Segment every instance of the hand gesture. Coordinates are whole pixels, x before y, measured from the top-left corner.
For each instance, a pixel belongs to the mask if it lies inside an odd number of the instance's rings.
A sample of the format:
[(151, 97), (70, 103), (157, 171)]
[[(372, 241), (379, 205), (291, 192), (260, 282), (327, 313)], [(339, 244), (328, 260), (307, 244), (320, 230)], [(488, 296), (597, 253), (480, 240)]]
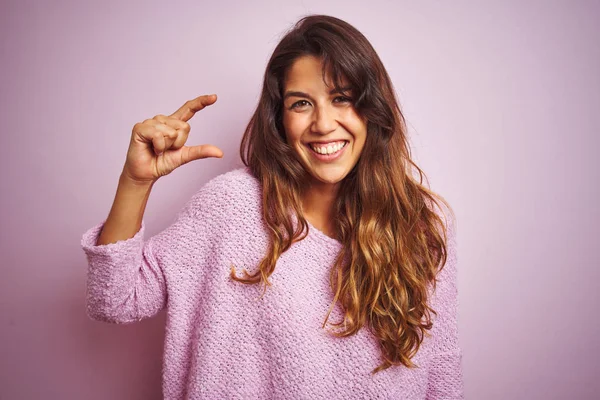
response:
[(170, 173), (176, 168), (193, 160), (211, 157), (221, 158), (224, 154), (217, 146), (209, 145), (185, 146), (190, 130), (190, 126), (187, 122), (199, 111), (215, 102), (217, 98), (215, 94), (200, 96), (187, 102), (170, 116), (159, 115), (134, 125), (123, 173), (130, 180), (141, 183), (153, 183), (161, 177)]

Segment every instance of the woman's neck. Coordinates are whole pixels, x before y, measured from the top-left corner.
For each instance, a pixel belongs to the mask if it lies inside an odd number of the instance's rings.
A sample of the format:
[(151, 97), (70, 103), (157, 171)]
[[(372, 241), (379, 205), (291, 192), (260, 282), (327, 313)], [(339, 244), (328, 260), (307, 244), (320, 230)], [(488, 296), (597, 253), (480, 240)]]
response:
[(302, 195), (302, 211), (306, 219), (316, 228), (331, 237), (335, 237), (335, 227), (334, 205), (339, 188), (339, 184), (325, 184), (320, 182), (309, 185)]

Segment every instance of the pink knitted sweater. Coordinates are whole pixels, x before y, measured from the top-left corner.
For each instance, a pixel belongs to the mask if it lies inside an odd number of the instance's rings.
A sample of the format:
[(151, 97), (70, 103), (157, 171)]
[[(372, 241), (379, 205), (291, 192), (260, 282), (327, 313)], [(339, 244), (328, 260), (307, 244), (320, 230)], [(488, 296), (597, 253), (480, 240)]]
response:
[[(367, 328), (348, 338), (335, 338), (321, 327), (333, 297), (328, 281), (330, 268), (342, 244), (311, 226), (307, 238), (295, 244), (281, 256), (270, 279), (272, 283), (260, 301), (263, 285), (246, 285), (229, 279), (231, 264), (235, 265), (239, 277), (244, 266), (252, 273), (268, 249), (267, 232), (261, 216), (261, 190), (258, 182), (245, 167), (215, 177), (201, 188), (179, 213), (175, 222), (162, 232), (144, 240), (145, 223), (133, 238), (110, 244), (95, 246), (104, 221), (83, 234), (81, 244), (88, 260), (87, 313), (95, 320), (117, 323), (131, 323), (154, 315), (165, 307), (167, 311), (163, 364), (163, 396), (169, 399), (463, 399), (463, 383), (457, 327), (457, 262), (454, 223), (450, 224), (449, 260), (439, 276), (438, 288), (431, 299), (431, 305), (438, 313), (430, 337), (426, 337), (413, 361), (420, 367), (411, 370), (403, 366), (395, 366), (371, 376), (370, 371), (380, 364), (380, 348)], [(328, 321), (339, 322), (343, 314), (337, 303)]]

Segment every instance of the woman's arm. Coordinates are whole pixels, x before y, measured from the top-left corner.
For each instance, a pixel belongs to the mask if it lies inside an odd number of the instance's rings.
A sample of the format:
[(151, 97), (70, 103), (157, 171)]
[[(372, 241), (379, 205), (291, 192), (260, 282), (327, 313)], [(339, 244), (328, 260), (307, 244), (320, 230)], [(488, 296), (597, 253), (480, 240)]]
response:
[(96, 245), (102, 245), (115, 243), (120, 240), (126, 240), (132, 238), (141, 228), (142, 221), (149, 196), (153, 186), (154, 182), (144, 184), (136, 182), (128, 178), (125, 174), (121, 174), (115, 198), (109, 214), (104, 224)]
[(88, 315), (95, 319), (114, 322), (130, 322), (154, 315), (166, 305), (166, 290), (165, 277), (157, 255), (162, 254), (172, 246), (177, 247), (177, 237), (186, 237), (185, 228), (191, 226), (192, 202), (181, 212), (176, 223), (160, 234), (145, 243), (143, 239), (144, 227), (142, 221), (145, 209), (153, 184), (161, 177), (167, 175), (180, 166), (195, 160), (210, 157), (223, 157), (222, 151), (211, 145), (185, 146), (190, 130), (189, 120), (198, 112), (216, 101), (216, 95), (203, 95), (187, 102), (170, 116), (160, 114), (135, 124), (133, 128), (127, 156), (113, 205), (106, 221), (85, 233), (82, 239), (82, 246), (88, 258)]
[(448, 256), (446, 264), (439, 274), (434, 303), (434, 308), (438, 313), (434, 321), (434, 354), (429, 373), (428, 387), (426, 400), (464, 400), (464, 385), (462, 371), (462, 353), (459, 342), (457, 316), (458, 318), (457, 255), (455, 220), (451, 219), (448, 225)]
[(133, 184), (121, 178), (112, 209), (106, 221), (95, 226), (84, 233), (81, 244), (88, 261), (87, 298), (87, 313), (90, 318), (100, 321), (116, 323), (129, 323), (153, 316), (165, 307), (167, 298), (166, 283), (160, 254), (175, 246), (180, 239), (190, 234), (193, 227), (194, 203), (191, 199), (180, 212), (175, 223), (162, 232), (146, 241), (144, 239), (145, 226), (142, 220), (145, 208), (151, 188)]

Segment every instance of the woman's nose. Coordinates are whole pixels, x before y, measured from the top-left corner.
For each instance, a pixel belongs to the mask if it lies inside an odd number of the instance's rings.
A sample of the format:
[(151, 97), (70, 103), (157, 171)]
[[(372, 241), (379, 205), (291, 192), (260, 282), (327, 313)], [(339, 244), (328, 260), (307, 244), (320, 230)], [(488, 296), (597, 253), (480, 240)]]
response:
[(336, 115), (334, 110), (327, 106), (321, 106), (316, 109), (312, 127), (313, 132), (324, 135), (330, 133), (336, 129), (338, 123), (336, 119)]

